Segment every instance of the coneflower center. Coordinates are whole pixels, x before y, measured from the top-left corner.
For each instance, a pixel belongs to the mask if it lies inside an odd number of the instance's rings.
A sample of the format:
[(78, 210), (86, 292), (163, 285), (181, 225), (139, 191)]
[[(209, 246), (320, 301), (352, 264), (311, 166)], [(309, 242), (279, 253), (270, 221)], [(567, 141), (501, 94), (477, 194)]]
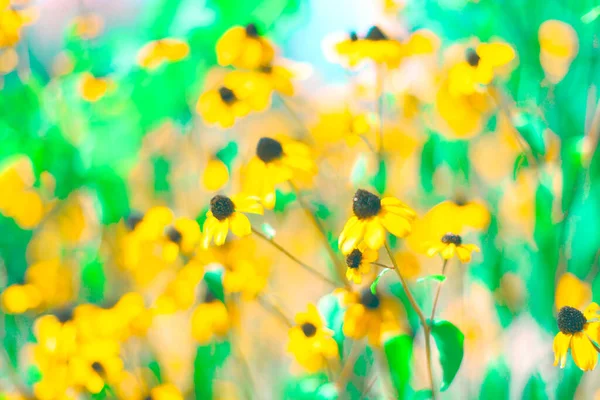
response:
[(312, 337), (316, 334), (317, 330), (316, 326), (314, 324), (310, 323), (305, 323), (303, 324), (302, 324), (301, 328), (303, 332), (306, 337)]
[(166, 235), (168, 239), (172, 242), (176, 244), (180, 244), (182, 239), (182, 235), (178, 230), (173, 227), (169, 227), (167, 230)]
[(353, 200), (353, 211), (356, 216), (360, 219), (364, 219), (376, 216), (381, 209), (381, 200), (378, 196), (363, 189), (359, 189), (355, 194)]
[(374, 26), (369, 29), (369, 30), (365, 38), (368, 40), (376, 41), (383, 40), (387, 40), (388, 38), (381, 30), (378, 26)]
[(356, 32), (352, 31), (353, 32), (350, 32), (349, 36), (351, 41), (353, 41), (353, 42), (358, 40), (358, 36)]
[(223, 102), (227, 104), (231, 104), (234, 103), (237, 99), (234, 92), (230, 89), (224, 86), (223, 86), (218, 89), (218, 91), (220, 96)]
[(214, 217), (220, 221), (221, 221), (231, 216), (235, 211), (235, 207), (233, 201), (228, 197), (221, 195), (216, 195), (211, 199), (210, 204), (211, 211)]
[(280, 142), (274, 139), (266, 137), (262, 137), (258, 142), (256, 149), (256, 154), (260, 160), (266, 163), (273, 161), (282, 157), (283, 155), (283, 150), (282, 146)]
[(273, 70), (273, 69), (272, 65), (264, 65), (259, 68), (260, 72), (266, 73), (267, 74), (271, 74)]
[(462, 244), (462, 239), (460, 235), (458, 235), (451, 233), (447, 233), (441, 238), (442, 243), (447, 244), (454, 244), (458, 246)]
[(567, 334), (574, 334), (583, 331), (584, 327), (587, 322), (587, 320), (583, 313), (579, 310), (572, 307), (566, 306), (561, 308), (558, 314), (557, 323), (559, 329), (562, 333)]
[(360, 266), (362, 259), (362, 253), (359, 249), (354, 249), (351, 253), (346, 256), (346, 263), (349, 268), (354, 269), (358, 268)]
[(361, 291), (360, 296), (359, 302), (365, 307), (372, 310), (378, 308), (380, 304), (380, 300), (378, 296), (378, 295), (372, 293), (370, 287), (366, 287)]
[(98, 361), (92, 363), (91, 367), (94, 371), (100, 375), (102, 375), (105, 373), (105, 369), (104, 368)]
[(466, 59), (467, 63), (473, 67), (474, 67), (478, 66), (480, 59), (480, 57), (474, 49), (470, 48), (466, 50)]
[(134, 211), (129, 214), (125, 220), (125, 224), (128, 229), (130, 230), (134, 230), (137, 225), (142, 221), (144, 216), (143, 214), (139, 212)]
[(256, 26), (254, 23), (249, 23), (251, 24), (246, 25), (245, 30), (246, 34), (248, 37), (252, 37), (254, 38), (259, 36), (257, 27)]

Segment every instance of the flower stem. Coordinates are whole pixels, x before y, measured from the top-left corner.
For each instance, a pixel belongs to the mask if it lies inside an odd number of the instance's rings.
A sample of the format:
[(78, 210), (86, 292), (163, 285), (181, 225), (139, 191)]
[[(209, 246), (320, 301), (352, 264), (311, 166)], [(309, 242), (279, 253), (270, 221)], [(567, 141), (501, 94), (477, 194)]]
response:
[(342, 393), (344, 392), (353, 370), (355, 364), (359, 357), (362, 352), (363, 346), (360, 346), (358, 342), (354, 342), (351, 348), (350, 353), (347, 358), (341, 371), (336, 384), (339, 392)]
[(384, 106), (383, 102), (384, 98), (384, 65), (377, 65), (376, 75), (377, 85), (377, 97), (376, 110), (379, 120), (378, 143), (378, 148), (377, 152), (379, 161), (381, 159), (383, 151), (383, 128), (384, 124), (383, 117), (383, 110)]
[[(438, 285), (434, 299), (430, 321), (433, 321), (435, 316), (437, 306), (439, 298), (443, 284), (441, 281)], [(446, 276), (445, 275), (446, 269), (448, 263), (448, 259), (445, 259), (443, 263), (442, 270), (442, 275)]]
[(298, 202), (315, 227), (320, 233), (325, 243), (325, 246), (331, 259), (334, 264), (337, 276), (346, 287), (350, 287), (349, 283), (344, 277), (344, 267), (330, 245), (325, 228), (321, 222), (312, 211), (309, 207), (308, 204), (296, 186), (290, 180), (289, 182), (290, 186), (295, 194)]
[(270, 302), (263, 297), (257, 297), (258, 302), (265, 310), (278, 319), (287, 327), (290, 328), (294, 326), (293, 322), (290, 320), (278, 306)]
[(259, 231), (252, 227), (252, 232), (264, 240), (268, 242), (274, 247), (280, 251), (297, 264), (304, 269), (328, 283), (335, 287), (339, 286), (337, 283), (324, 275), (310, 266), (301, 261), (276, 242), (266, 236)]
[(394, 267), (391, 267), (387, 265), (381, 263), (375, 262), (370, 263), (373, 265), (375, 265), (383, 268), (390, 269), (394, 269)]
[(411, 305), (417, 314), (420, 321), (423, 327), (425, 340), (425, 346), (428, 372), (432, 394), (432, 399), (436, 400), (436, 394), (434, 384), (433, 373), (431, 359), (431, 330), (428, 321), (427, 321), (423, 312), (416, 301), (416, 300), (411, 292), (405, 279), (401, 273), (387, 241), (385, 243), (385, 248), (397, 274), (404, 290)]

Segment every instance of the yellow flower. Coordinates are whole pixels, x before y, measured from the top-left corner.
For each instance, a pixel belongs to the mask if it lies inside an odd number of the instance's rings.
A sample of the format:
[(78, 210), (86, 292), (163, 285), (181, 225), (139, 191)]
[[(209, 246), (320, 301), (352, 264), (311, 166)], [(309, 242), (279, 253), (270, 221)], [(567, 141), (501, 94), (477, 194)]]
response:
[(207, 248), (213, 240), (216, 245), (220, 246), (224, 244), (230, 228), (234, 234), (241, 237), (251, 234), (251, 225), (249, 220), (243, 213), (263, 214), (263, 208), (258, 198), (251, 196), (240, 195), (231, 198), (221, 195), (217, 195), (212, 198), (210, 202), (210, 209), (206, 214), (207, 218), (203, 226), (203, 247)]
[(371, 263), (377, 260), (378, 256), (377, 251), (367, 248), (365, 244), (361, 243), (358, 247), (352, 250), (346, 257), (346, 266), (347, 264), (346, 278), (350, 281), (352, 281), (357, 284), (361, 284), (363, 275), (367, 274), (371, 272)]
[(503, 43), (481, 43), (474, 49), (470, 48), (466, 50), (465, 60), (460, 62), (453, 66), (449, 72), (449, 89), (452, 94), (456, 96), (462, 94), (467, 95), (477, 91), (482, 86), (490, 84), (494, 77), (496, 69), (504, 66), (511, 62), (515, 57), (515, 53), (513, 49), (510, 45)]
[(392, 332), (397, 333), (401, 328), (399, 318), (403, 315), (403, 311), (398, 303), (392, 299), (377, 293), (373, 294), (370, 287), (365, 287), (359, 293), (353, 292), (346, 292), (344, 296), (343, 303), (348, 306), (344, 316), (343, 331), (346, 336), (353, 339), (360, 339), (367, 336), (369, 343), (373, 346), (380, 347), (382, 335)]
[(576, 365), (584, 371), (591, 371), (596, 367), (598, 359), (598, 346), (592, 342), (600, 343), (600, 306), (595, 303), (591, 303), (583, 313), (578, 309), (568, 306), (561, 308), (558, 314), (557, 321), (558, 327), (560, 331), (556, 336), (554, 340), (553, 349), (555, 356), (554, 366), (560, 365), (564, 369), (569, 348)]
[(96, 14), (89, 14), (75, 17), (73, 21), (74, 31), (77, 36), (87, 40), (92, 39), (98, 36), (102, 31), (104, 27), (104, 20), (100, 15)]
[(394, 197), (387, 197), (382, 199), (378, 196), (360, 188), (354, 196), (352, 209), (354, 214), (346, 223), (339, 237), (338, 242), (339, 247), (344, 254), (348, 254), (363, 240), (368, 248), (376, 250), (382, 247), (386, 239), (386, 231), (398, 237), (406, 237), (410, 232), (412, 223), (416, 216), (415, 212), (407, 205)]
[(539, 30), (538, 35), (540, 46), (540, 62), (544, 70), (546, 77), (551, 83), (555, 84), (561, 81), (568, 71), (572, 61), (578, 53), (579, 43), (577, 33), (572, 26), (564, 22), (556, 20), (548, 20), (541, 24)]
[(282, 65), (268, 64), (260, 67), (257, 72), (269, 85), (272, 91), (274, 91), (284, 95), (291, 96), (294, 94), (294, 88), (291, 80), (294, 75), (292, 71)]
[[(204, 276), (204, 264), (213, 261), (212, 259), (206, 260), (205, 254), (196, 254), (196, 257), (191, 260), (182, 268), (178, 272), (175, 278), (167, 286), (163, 294), (160, 295), (156, 302), (157, 311), (163, 314), (167, 314), (182, 310), (189, 309), (194, 303), (196, 299), (196, 290), (197, 286)], [(198, 253), (206, 253), (202, 251)]]
[(158, 68), (165, 63), (171, 63), (179, 61), (187, 57), (190, 51), (189, 46), (186, 42), (175, 38), (165, 38), (149, 42), (140, 49), (137, 56), (138, 65), (145, 69), (153, 70)]
[(247, 69), (255, 69), (261, 66), (270, 64), (274, 56), (274, 50), (270, 42), (266, 39), (260, 36), (254, 24), (249, 24), (245, 27), (237, 26), (233, 27), (226, 31), (216, 44), (217, 60), (221, 66), (227, 66), (232, 65), (235, 67)]
[(249, 162), (243, 172), (243, 188), (245, 192), (259, 197), (263, 205), (268, 209), (272, 209), (275, 204), (275, 189), (277, 185), (301, 176), (312, 176), (318, 171), (312, 157), (310, 148), (302, 143), (282, 138), (278, 140), (266, 137), (262, 137), (258, 142), (256, 149), (256, 154)]
[(111, 79), (105, 78), (99, 78), (95, 77), (90, 73), (87, 72), (82, 74), (79, 83), (79, 93), (83, 99), (89, 102), (95, 102), (99, 100), (110, 90), (114, 89), (116, 85)]
[(29, 284), (21, 285), (15, 284), (8, 287), (3, 291), (1, 296), (2, 306), (5, 312), (11, 314), (20, 314), (32, 309), (37, 308), (41, 302), (41, 296), (38, 289), (33, 285)]
[(391, 39), (376, 26), (372, 26), (363, 40), (360, 40), (357, 48), (360, 59), (369, 59), (377, 63), (386, 64), (388, 67), (393, 68), (398, 66), (405, 55), (406, 50), (403, 45), (399, 41)]
[(446, 233), (441, 238), (440, 242), (431, 244), (427, 251), (427, 255), (431, 257), (439, 253), (444, 260), (448, 260), (452, 258), (456, 255), (463, 264), (471, 261), (472, 252), (480, 252), (480, 248), (473, 244), (463, 244), (461, 236), (451, 233)]
[(207, 344), (213, 337), (222, 338), (228, 333), (231, 325), (231, 319), (227, 308), (224, 303), (217, 299), (208, 291), (204, 302), (198, 305), (194, 311), (191, 318), (192, 332), (192, 337), (201, 344)]
[(335, 44), (334, 49), (338, 56), (345, 60), (349, 67), (354, 67), (362, 61), (362, 56), (360, 50), (361, 45), (362, 47), (362, 41), (360, 41), (356, 32), (350, 32), (347, 39), (341, 41)]
[(18, 64), (19, 58), (17, 53), (15, 49), (10, 47), (0, 49), (0, 74), (5, 75), (11, 72), (15, 69)]
[(344, 138), (349, 146), (353, 146), (359, 141), (361, 136), (366, 135), (371, 131), (371, 124), (367, 113), (354, 114), (348, 110), (343, 111), (328, 113), (321, 115), (318, 123), (314, 129), (315, 136), (333, 142)]
[(202, 94), (199, 98), (196, 107), (197, 111), (208, 124), (217, 124), (224, 128), (232, 127), (237, 118), (248, 115), (251, 110), (251, 106), (245, 99), (241, 98), (237, 88), (229, 87), (226, 82), (224, 87), (222, 86), (217, 89), (212, 89)]
[(570, 273), (565, 273), (560, 278), (557, 285), (555, 295), (555, 305), (557, 310), (559, 310), (566, 306), (570, 306), (578, 309), (582, 308), (592, 300), (592, 291), (589, 284), (580, 280), (574, 275)]
[(177, 218), (172, 226), (167, 227), (165, 234), (166, 240), (163, 246), (163, 257), (166, 262), (174, 262), (180, 252), (186, 255), (191, 254), (201, 239), (201, 234), (199, 225), (195, 220), (187, 218)]
[(202, 182), (205, 188), (210, 191), (216, 191), (222, 188), (229, 180), (229, 171), (226, 165), (222, 161), (217, 158), (209, 159), (203, 174)]
[(288, 351), (293, 354), (297, 362), (309, 372), (316, 372), (327, 367), (329, 361), (338, 358), (338, 346), (332, 336), (333, 332), (325, 327), (323, 321), (314, 304), (309, 304), (306, 312), (298, 313), (295, 318), (296, 326), (289, 329), (289, 338)]
[(124, 364), (119, 355), (119, 347), (117, 343), (109, 341), (92, 341), (82, 345), (77, 355), (73, 357), (69, 360), (69, 365), (71, 376), (75, 384), (84, 388), (91, 393), (99, 393), (107, 383), (110, 385), (118, 382), (123, 375)]
[(261, 257), (249, 257), (240, 253), (239, 257), (242, 257), (229, 266), (224, 275), (223, 280), (223, 286), (226, 293), (241, 293), (244, 300), (250, 300), (255, 298), (260, 294), (267, 284), (270, 273), (270, 266), (267, 258)]
[(179, 389), (175, 385), (171, 384), (162, 384), (150, 390), (149, 400), (183, 400), (184, 398)]
[(145, 301), (140, 293), (130, 292), (123, 295), (110, 311), (120, 328), (120, 332), (118, 332), (117, 338), (122, 341), (134, 336), (144, 336), (152, 323), (153, 315), (151, 311), (145, 305)]

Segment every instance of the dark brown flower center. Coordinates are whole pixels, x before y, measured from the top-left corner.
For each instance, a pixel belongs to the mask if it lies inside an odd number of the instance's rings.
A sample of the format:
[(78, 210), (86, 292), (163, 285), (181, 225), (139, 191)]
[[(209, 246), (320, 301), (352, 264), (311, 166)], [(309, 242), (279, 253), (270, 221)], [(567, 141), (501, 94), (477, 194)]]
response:
[(221, 195), (216, 195), (211, 199), (210, 204), (211, 211), (214, 217), (221, 221), (231, 216), (235, 211), (235, 207), (233, 201), (228, 197)]
[(558, 314), (557, 323), (559, 329), (562, 333), (567, 334), (573, 334), (578, 333), (583, 331), (584, 326), (587, 322), (587, 320), (583, 313), (579, 310), (572, 307), (566, 306), (561, 308)]
[(256, 149), (256, 154), (263, 162), (268, 163), (272, 161), (276, 160), (282, 157), (283, 153), (283, 149), (281, 143), (274, 139), (266, 137), (262, 137), (258, 142)]
[(272, 65), (264, 65), (259, 68), (259, 71), (267, 74), (271, 74), (273, 70), (273, 69)]
[(180, 244), (182, 239), (182, 235), (178, 230), (173, 227), (169, 227), (167, 230), (166, 235), (168, 239), (172, 242), (176, 244)]
[(479, 66), (478, 65), (480, 60), (480, 57), (474, 49), (470, 48), (466, 50), (466, 59), (467, 63), (473, 67)]
[(253, 23), (249, 23), (251, 24), (246, 25), (245, 30), (247, 36), (255, 38), (259, 36), (258, 30), (255, 24)]
[(359, 302), (365, 307), (369, 309), (373, 310), (378, 308), (380, 304), (380, 300), (378, 295), (372, 293), (370, 287), (367, 287), (361, 290)]
[(388, 38), (382, 31), (379, 27), (375, 26), (374, 26), (369, 29), (369, 30), (365, 38), (368, 40), (377, 41), (383, 40), (387, 40)]
[(303, 332), (306, 337), (312, 337), (316, 334), (317, 330), (316, 326), (311, 323), (306, 323), (302, 324), (301, 328)]
[(74, 311), (72, 307), (66, 307), (55, 311), (55, 313), (54, 314), (61, 323), (64, 323), (69, 321), (73, 319), (74, 313)]
[(214, 301), (218, 300), (216, 296), (213, 292), (213, 291), (208, 288), (207, 288), (204, 294), (203, 303), (210, 303)]
[(363, 255), (361, 251), (357, 249), (354, 249), (351, 253), (347, 255), (346, 259), (346, 263), (349, 268), (354, 269), (358, 268), (360, 265), (362, 261), (362, 257)]
[(354, 31), (353, 31), (349, 33), (350, 40), (353, 41), (353, 42), (358, 40), (358, 36), (356, 32)]
[(230, 89), (224, 86), (223, 86), (218, 89), (218, 91), (220, 96), (223, 102), (227, 104), (231, 104), (234, 103), (237, 99), (234, 92)]
[(458, 246), (462, 244), (462, 240), (461, 236), (451, 233), (447, 233), (441, 238), (442, 243), (447, 244), (454, 244)]
[(353, 211), (356, 216), (360, 219), (365, 219), (376, 216), (381, 209), (381, 200), (378, 196), (363, 189), (359, 189), (355, 194), (353, 200)]
[(137, 225), (143, 220), (144, 215), (142, 213), (135, 211), (133, 211), (126, 217), (125, 222), (126, 227), (130, 230), (134, 230)]
[(91, 367), (96, 373), (100, 375), (104, 375), (105, 374), (105, 370), (103, 366), (98, 362), (96, 361), (97, 362), (92, 363)]

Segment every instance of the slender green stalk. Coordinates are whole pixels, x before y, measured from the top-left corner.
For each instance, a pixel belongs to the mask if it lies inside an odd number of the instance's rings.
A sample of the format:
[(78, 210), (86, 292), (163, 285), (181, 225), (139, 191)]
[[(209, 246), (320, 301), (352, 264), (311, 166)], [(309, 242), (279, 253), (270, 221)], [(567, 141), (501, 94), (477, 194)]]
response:
[[(433, 321), (435, 316), (437, 306), (443, 283), (444, 282), (440, 282), (438, 285), (434, 299), (430, 321)], [(443, 263), (442, 270), (442, 275), (446, 276), (445, 275), (446, 269), (448, 262), (446, 258)]]

